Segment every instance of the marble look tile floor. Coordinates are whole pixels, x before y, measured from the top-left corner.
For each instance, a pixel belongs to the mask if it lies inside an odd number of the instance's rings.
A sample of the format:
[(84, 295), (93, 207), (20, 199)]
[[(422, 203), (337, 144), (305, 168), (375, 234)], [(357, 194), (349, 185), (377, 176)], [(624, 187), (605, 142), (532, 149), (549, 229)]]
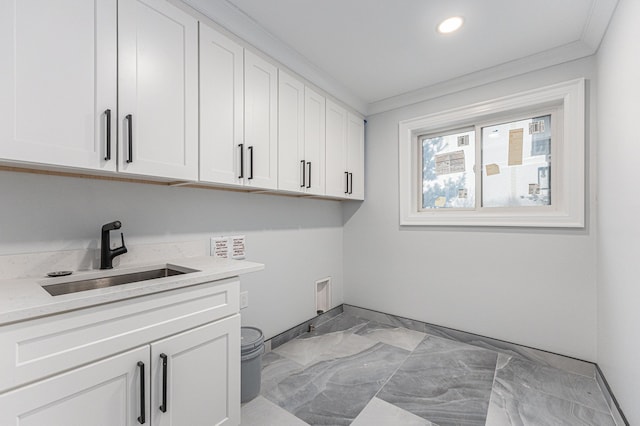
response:
[(304, 334), (278, 347), (263, 356), (261, 395), (242, 406), (242, 426), (352, 425), (357, 426), (401, 426), (424, 425), (559, 426), (563, 425), (616, 426), (595, 377), (573, 373), (520, 357), (511, 351), (500, 351), (458, 341), (405, 327), (401, 324), (384, 324), (354, 316), (345, 312), (324, 323), (313, 332)]

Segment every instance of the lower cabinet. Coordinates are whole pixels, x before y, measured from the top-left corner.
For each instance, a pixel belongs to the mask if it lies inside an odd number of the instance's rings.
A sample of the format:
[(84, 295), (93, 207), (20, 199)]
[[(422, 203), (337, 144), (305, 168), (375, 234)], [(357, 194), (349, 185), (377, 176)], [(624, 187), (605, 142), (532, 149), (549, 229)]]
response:
[(142, 368), (137, 362), (142, 362), (147, 366), (149, 361), (150, 347), (144, 346), (35, 383), (4, 394), (0, 395), (0, 425), (56, 426), (70, 426), (91, 425), (95, 426), (136, 425), (139, 417), (149, 423), (149, 403), (146, 395), (142, 407), (140, 397), (143, 389), (149, 389), (149, 375), (142, 376)]
[(188, 331), (151, 344), (151, 424), (164, 426), (203, 425), (238, 425), (240, 421), (240, 391), (238, 378), (240, 377), (240, 316), (235, 316)]
[(87, 365), (0, 395), (0, 425), (16, 424), (33, 426), (120, 425), (127, 426), (140, 424), (163, 425), (238, 425), (240, 421), (240, 318), (237, 314)]

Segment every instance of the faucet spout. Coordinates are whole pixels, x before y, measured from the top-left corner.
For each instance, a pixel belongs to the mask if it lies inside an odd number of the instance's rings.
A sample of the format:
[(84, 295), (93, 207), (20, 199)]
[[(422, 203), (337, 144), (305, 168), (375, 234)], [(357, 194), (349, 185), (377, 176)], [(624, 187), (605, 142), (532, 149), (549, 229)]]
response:
[(100, 269), (112, 269), (113, 267), (112, 262), (114, 258), (128, 252), (124, 242), (124, 236), (121, 232), (121, 238), (122, 244), (120, 247), (113, 249), (110, 248), (110, 231), (120, 229), (122, 225), (120, 221), (113, 221), (102, 226), (101, 241), (101, 264)]

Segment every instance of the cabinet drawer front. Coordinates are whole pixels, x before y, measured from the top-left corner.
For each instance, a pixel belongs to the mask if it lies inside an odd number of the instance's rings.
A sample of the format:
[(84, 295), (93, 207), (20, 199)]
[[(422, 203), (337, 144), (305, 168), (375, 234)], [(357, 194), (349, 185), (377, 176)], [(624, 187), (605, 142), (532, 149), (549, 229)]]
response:
[(131, 299), (10, 325), (0, 328), (0, 347), (7, 348), (0, 352), (0, 392), (13, 387), (32, 381), (169, 336), (239, 312), (239, 280), (232, 278), (156, 294), (149, 296)]

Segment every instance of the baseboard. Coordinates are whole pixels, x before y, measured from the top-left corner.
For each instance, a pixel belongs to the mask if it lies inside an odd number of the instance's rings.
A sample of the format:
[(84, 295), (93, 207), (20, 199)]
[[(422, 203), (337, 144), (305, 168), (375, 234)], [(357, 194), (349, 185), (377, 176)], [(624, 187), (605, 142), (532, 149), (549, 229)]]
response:
[(343, 311), (343, 304), (340, 305), (314, 317), (291, 328), (273, 337), (266, 342), (266, 346), (274, 349), (283, 344), (309, 331), (309, 326), (313, 325), (314, 327), (319, 325), (342, 313)]
[(602, 392), (609, 407), (615, 422), (617, 426), (629, 426), (629, 423), (623, 413), (600, 367), (596, 363), (596, 380)]

